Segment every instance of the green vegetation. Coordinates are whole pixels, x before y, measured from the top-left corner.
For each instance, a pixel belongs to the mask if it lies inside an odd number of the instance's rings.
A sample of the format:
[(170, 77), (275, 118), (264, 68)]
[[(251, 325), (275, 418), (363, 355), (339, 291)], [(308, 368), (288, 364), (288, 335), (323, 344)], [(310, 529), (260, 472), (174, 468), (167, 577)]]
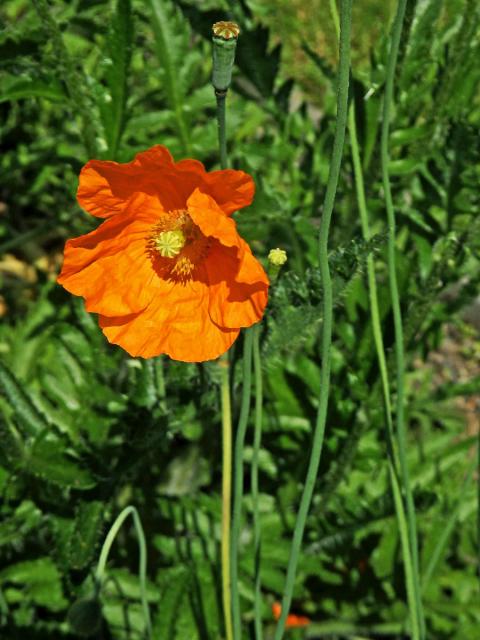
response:
[[(212, 22), (233, 18), (241, 26), (233, 84), (226, 99), (229, 165), (252, 174), (257, 187), (253, 205), (235, 216), (241, 233), (262, 263), (272, 248), (286, 249), (289, 259), (272, 286), (263, 324), (239, 338), (230, 351), (233, 424), (242, 427), (235, 459), (243, 458), (243, 499), (234, 521), (242, 639), (272, 640), (276, 629), (271, 605), (282, 600), (296, 519), (307, 472), (322, 383), (322, 334), (329, 323), (330, 293), (333, 301), (330, 390), (322, 452), (293, 585), (292, 613), (310, 618), (308, 626), (286, 630), (285, 638), (478, 640), (480, 636), (478, 474), (480, 379), (480, 312), (475, 303), (480, 287), (480, 5), (474, 0), (412, 0), (407, 2), (396, 67), (388, 66), (397, 1), (359, 0), (353, 3), (349, 114), (328, 242), (331, 289), (324, 288), (326, 264), (319, 268), (318, 237), (324, 214), (336, 125), (338, 47), (333, 3), (292, 1), (96, 0), (7, 0), (0, 6), (0, 413), (0, 639), (73, 640), (79, 638), (139, 640), (149, 637), (145, 601), (149, 604), (153, 640), (216, 640), (224, 637), (220, 564), (222, 475), (220, 373), (217, 363), (188, 364), (163, 358), (135, 359), (108, 343), (82, 302), (56, 284), (65, 240), (89, 231), (97, 223), (76, 204), (77, 177), (82, 165), (92, 157), (126, 162), (153, 144), (165, 144), (176, 158), (195, 157), (209, 169), (219, 169), (215, 96), (210, 83)], [(102, 546), (116, 517), (132, 504), (118, 534), (98, 569)], [(398, 315), (402, 316), (405, 376), (398, 377)], [(143, 529), (148, 557), (146, 585), (138, 578)], [(388, 186), (396, 221), (396, 235), (388, 237)], [(389, 129), (383, 107), (388, 77), (392, 82)], [(395, 261), (399, 309), (389, 288)], [(244, 394), (245, 371), (252, 382), (252, 399)], [(397, 432), (404, 408), (405, 443)]]

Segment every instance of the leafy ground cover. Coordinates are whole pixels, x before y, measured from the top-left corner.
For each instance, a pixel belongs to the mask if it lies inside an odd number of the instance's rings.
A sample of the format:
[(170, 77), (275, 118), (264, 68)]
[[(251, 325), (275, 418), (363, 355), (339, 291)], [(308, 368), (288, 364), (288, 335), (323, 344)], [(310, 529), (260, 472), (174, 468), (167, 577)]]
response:
[[(251, 173), (257, 186), (254, 203), (236, 217), (239, 229), (262, 261), (275, 246), (287, 250), (288, 261), (273, 286), (260, 337), (264, 395), (260, 480), (262, 615), (266, 640), (274, 635), (273, 604), (281, 600), (295, 519), (307, 467), (320, 384), (323, 287), (317, 260), (318, 234), (334, 136), (337, 56), (334, 22), (327, 3), (137, 0), (56, 2), (8, 0), (1, 5), (0, 60), (0, 317), (0, 638), (53, 640), (85, 637), (133, 640), (145, 637), (135, 528), (125, 524), (112, 547), (100, 606), (95, 598), (94, 572), (108, 529), (124, 506), (136, 505), (146, 535), (148, 553), (147, 590), (155, 640), (224, 638), (220, 577), (221, 461), (219, 374), (216, 363), (188, 364), (163, 358), (135, 359), (105, 341), (94, 316), (56, 284), (65, 239), (90, 231), (94, 224), (75, 202), (78, 171), (90, 157), (126, 162), (156, 142), (168, 146), (175, 158), (196, 157), (210, 169), (218, 167), (214, 94), (211, 85), (211, 23), (229, 17), (241, 24), (233, 86), (228, 97), (228, 145), (231, 166)], [(395, 106), (389, 135), (391, 189), (397, 216), (397, 268), (405, 337), (407, 454), (418, 527), (420, 579), (427, 637), (436, 640), (479, 640), (477, 454), (480, 389), (480, 348), (477, 298), (480, 280), (480, 92), (480, 7), (475, 0), (408, 1), (394, 84)], [(329, 241), (334, 300), (331, 392), (323, 453), (296, 577), (292, 611), (310, 623), (287, 631), (290, 638), (411, 638), (402, 548), (390, 484), (380, 370), (376, 356), (368, 283), (368, 264), (374, 263), (388, 372), (395, 381), (394, 329), (387, 268), (387, 229), (380, 142), (390, 24), (398, 3), (355, 2), (352, 26), (351, 113)], [(254, 415), (252, 411), (244, 453), (245, 491), (239, 545), (239, 577), (244, 638), (253, 638), (255, 564), (251, 475)], [(243, 337), (233, 346), (231, 384), (235, 422), (240, 411)], [(354, 154), (358, 146), (371, 234), (362, 233)]]

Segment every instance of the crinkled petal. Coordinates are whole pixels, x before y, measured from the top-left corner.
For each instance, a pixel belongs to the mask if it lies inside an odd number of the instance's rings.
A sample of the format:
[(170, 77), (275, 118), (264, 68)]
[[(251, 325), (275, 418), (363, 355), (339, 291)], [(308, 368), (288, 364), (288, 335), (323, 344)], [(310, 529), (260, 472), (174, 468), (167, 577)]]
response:
[(136, 155), (133, 161), (126, 163), (107, 161), (91, 160), (81, 170), (77, 195), (78, 202), (85, 210), (96, 217), (107, 218), (126, 211), (132, 203), (140, 197), (142, 201), (155, 208), (160, 207), (164, 210), (183, 209), (190, 194), (197, 188), (211, 195), (225, 213), (230, 214), (237, 210), (250, 204), (254, 194), (254, 184), (252, 178), (242, 171), (226, 170), (208, 173), (199, 161), (188, 159), (175, 163), (169, 151), (160, 144)]
[(212, 319), (218, 326), (233, 328), (250, 326), (261, 320), (264, 313), (268, 298), (268, 279), (262, 267), (252, 254), (247, 244), (240, 237), (240, 249), (224, 247), (218, 244), (210, 250), (209, 254), (205, 261), (209, 287), (209, 312)]
[(160, 211), (166, 211), (185, 207), (186, 200), (191, 192), (189, 185), (181, 184), (172, 157), (166, 148), (159, 145), (137, 155), (132, 162), (123, 164), (111, 161), (90, 160), (81, 170), (77, 195), (77, 199), (81, 207), (96, 217), (107, 218), (129, 210), (140, 203), (144, 206)]
[(245, 327), (259, 321), (263, 315), (267, 300), (269, 281), (261, 265), (252, 254), (248, 245), (238, 234), (235, 221), (224, 214), (211, 197), (196, 190), (188, 200), (188, 210), (193, 220), (205, 236), (216, 238), (219, 242), (212, 247), (205, 262), (210, 288), (210, 315), (218, 325), (226, 327)]
[(155, 215), (147, 213), (143, 215), (114, 217), (104, 222), (95, 230), (85, 235), (66, 241), (63, 268), (57, 280), (64, 288), (75, 295), (84, 297), (87, 311), (113, 316), (135, 313), (145, 308), (157, 293), (160, 280), (152, 265), (147, 249), (147, 242), (156, 219)]
[(192, 194), (189, 198), (187, 204), (188, 211), (192, 219), (206, 237), (213, 237), (220, 241), (221, 244), (228, 247), (239, 246), (240, 237), (237, 231), (236, 224), (234, 220), (224, 214), (213, 198), (197, 189)]
[(204, 278), (197, 280), (192, 280), (184, 284), (168, 282), (160, 279), (162, 290), (150, 303), (146, 309), (136, 314), (122, 317), (99, 317), (99, 323), (109, 342), (119, 345), (132, 356), (147, 358), (165, 353), (173, 359), (188, 362), (197, 362), (215, 359), (228, 350), (239, 334), (239, 329), (223, 329), (212, 322), (208, 311), (209, 291)]
[(250, 205), (253, 199), (255, 191), (255, 185), (251, 176), (240, 170), (220, 170), (207, 173), (202, 163), (196, 160), (187, 159), (179, 161), (176, 165), (177, 169), (182, 171), (182, 175), (189, 174), (193, 174), (201, 179), (201, 183), (196, 184), (190, 193), (198, 186), (200, 190), (209, 195), (213, 198), (219, 207), (225, 214), (230, 215), (234, 212)]

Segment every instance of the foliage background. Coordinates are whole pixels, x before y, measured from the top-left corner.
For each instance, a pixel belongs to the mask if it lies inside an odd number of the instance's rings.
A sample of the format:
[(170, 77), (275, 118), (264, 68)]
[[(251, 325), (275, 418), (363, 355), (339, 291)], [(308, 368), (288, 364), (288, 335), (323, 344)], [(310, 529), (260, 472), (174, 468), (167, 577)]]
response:
[[(221, 637), (219, 581), (220, 461), (218, 380), (215, 364), (192, 365), (162, 360), (138, 361), (106, 343), (93, 317), (55, 283), (65, 238), (87, 232), (94, 224), (74, 202), (78, 171), (89, 156), (124, 161), (155, 143), (167, 144), (176, 158), (193, 155), (213, 169), (217, 166), (215, 107), (211, 86), (209, 29), (214, 21), (233, 16), (242, 26), (234, 85), (228, 103), (230, 162), (253, 174), (258, 188), (254, 204), (237, 217), (239, 228), (261, 259), (276, 245), (287, 249), (290, 260), (273, 290), (261, 340), (266, 392), (261, 462), (262, 572), (265, 623), (272, 624), (271, 604), (281, 596), (299, 492), (305, 473), (319, 385), (320, 284), (316, 264), (317, 233), (333, 137), (336, 49), (333, 26), (327, 2), (254, 1), (235, 3), (152, 0), (77, 0), (70, 2), (8, 0), (0, 7), (0, 264), (2, 324), (0, 328), (0, 630), (1, 638), (39, 640), (82, 637), (67, 613), (74, 600), (91, 595), (92, 574), (105, 533), (122, 506), (136, 504), (148, 538), (149, 596), (158, 640), (208, 639)], [(409, 2), (396, 83), (397, 103), (391, 138), (393, 190), (398, 217), (399, 275), (407, 345), (409, 457), (418, 514), (425, 605), (429, 638), (478, 640), (480, 627), (477, 568), (475, 444), (478, 434), (480, 352), (478, 307), (472, 306), (479, 287), (480, 69), (480, 8), (474, 0), (421, 0)], [(388, 481), (380, 387), (370, 322), (364, 270), (366, 255), (375, 252), (381, 311), (389, 357), (393, 334), (385, 264), (385, 214), (380, 174), (378, 140), (388, 27), (396, 3), (358, 0), (354, 10), (352, 84), (374, 239), (366, 244), (361, 237), (349, 147), (347, 140), (330, 244), (336, 296), (332, 388), (326, 443), (297, 579), (294, 610), (312, 618), (309, 628), (290, 632), (292, 637), (408, 637), (401, 553)], [(85, 623), (95, 638), (137, 639), (143, 634), (134, 531), (126, 527), (115, 544), (102, 610)], [(253, 586), (251, 504), (247, 474), (240, 571), (245, 637), (251, 637)], [(241, 387), (241, 341), (234, 347), (234, 410)], [(252, 448), (246, 447), (247, 472)]]

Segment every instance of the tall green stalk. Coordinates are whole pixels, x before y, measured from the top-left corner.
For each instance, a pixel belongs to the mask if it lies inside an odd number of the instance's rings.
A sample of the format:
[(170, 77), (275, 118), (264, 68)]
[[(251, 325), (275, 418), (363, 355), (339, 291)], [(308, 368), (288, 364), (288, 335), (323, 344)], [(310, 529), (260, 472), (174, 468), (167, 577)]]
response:
[[(401, 541), (404, 565), (407, 597), (413, 637), (418, 638), (418, 627), (419, 613), (416, 608), (418, 599), (417, 592), (419, 586), (415, 579), (415, 568), (412, 563), (412, 555), (410, 549), (410, 541), (399, 477), (392, 414), (390, 385), (380, 318), (374, 258), (370, 253), (367, 258), (367, 272), (368, 290), (373, 336), (380, 374), (386, 426), (388, 464), (394, 502)], [(371, 239), (371, 234), (365, 192), (364, 180), (356, 127), (355, 104), (352, 100), (349, 111), (348, 124), (357, 201), (361, 224), (363, 238), (367, 241)], [(339, 19), (335, 1), (331, 0), (330, 7), (335, 28), (339, 37)]]
[(228, 356), (223, 356), (218, 363), (221, 369), (221, 393), (222, 415), (222, 510), (221, 543), (222, 589), (222, 601), (223, 605), (226, 640), (233, 640), (233, 630), (232, 613), (230, 553), (231, 525), (231, 488), (232, 466), (232, 430), (231, 407), (229, 380), (229, 365)]
[[(219, 359), (222, 374), (221, 389), (222, 411), (222, 447), (223, 451), (222, 464), (222, 525), (221, 548), (222, 580), (222, 594), (226, 640), (233, 640), (232, 599), (231, 562), (231, 502), (232, 468), (232, 427), (231, 404), (229, 380), (229, 359), (227, 353)], [(227, 164), (225, 94), (216, 93), (218, 134), (221, 168), (226, 170)]]
[(259, 484), (258, 480), (259, 458), (262, 432), (263, 412), (263, 386), (260, 349), (260, 337), (261, 325), (259, 323), (252, 328), (253, 334), (253, 354), (255, 389), (255, 422), (252, 463), (251, 466), (251, 489), (253, 506), (254, 566), (254, 574), (255, 578), (254, 589), (254, 620), (255, 640), (261, 640), (263, 639), (261, 608), (261, 569), (260, 565), (261, 553), (261, 527), (259, 511)]
[(406, 0), (399, 0), (391, 34), (391, 44), (387, 63), (381, 134), (381, 160), (383, 184), (387, 215), (388, 227), (388, 260), (389, 282), (394, 323), (397, 394), (396, 413), (396, 428), (403, 490), (405, 495), (411, 554), (414, 567), (414, 575), (416, 595), (416, 604), (418, 612), (420, 638), (425, 638), (425, 627), (420, 587), (417, 536), (415, 509), (409, 474), (407, 459), (407, 439), (404, 412), (405, 399), (404, 384), (405, 370), (403, 328), (396, 268), (396, 222), (391, 189), (388, 165), (389, 161), (389, 129), (391, 117), (391, 106), (393, 102), (393, 87), (397, 60), (406, 6)]
[(330, 380), (333, 307), (333, 294), (328, 259), (328, 245), (329, 231), (340, 170), (347, 121), (350, 53), (351, 8), (352, 0), (341, 0), (341, 13), (340, 46), (337, 98), (337, 113), (334, 142), (319, 236), (319, 263), (323, 289), (322, 362), (321, 382), (319, 398), (319, 405), (313, 437), (312, 448), (304, 487), (294, 530), (280, 617), (277, 624), (274, 639), (279, 640), (283, 637), (287, 617), (291, 604), (298, 560), (306, 522), (316, 480), (322, 451), (328, 406)]
[(232, 529), (231, 534), (231, 571), (233, 628), (235, 640), (241, 640), (241, 621), (240, 600), (238, 588), (238, 544), (240, 535), (243, 492), (243, 458), (245, 438), (250, 410), (251, 394), (252, 353), (253, 339), (253, 328), (246, 330), (244, 334), (243, 367), (242, 396), (239, 419), (235, 440), (233, 469), (234, 473)]

